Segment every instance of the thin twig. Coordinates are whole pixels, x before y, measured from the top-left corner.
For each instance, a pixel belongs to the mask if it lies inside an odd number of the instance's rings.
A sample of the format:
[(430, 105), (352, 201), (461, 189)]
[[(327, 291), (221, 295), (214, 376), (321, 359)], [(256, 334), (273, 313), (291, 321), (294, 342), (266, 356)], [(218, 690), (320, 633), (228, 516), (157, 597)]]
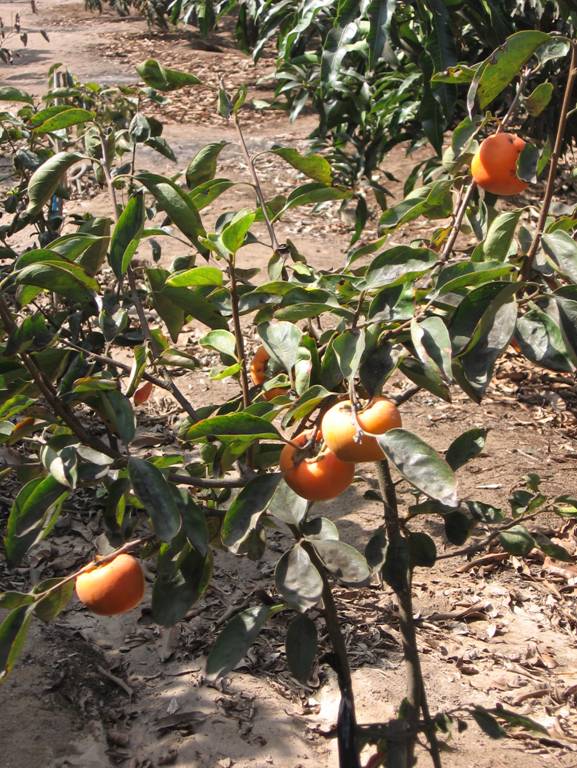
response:
[(229, 263), (229, 272), (231, 284), (230, 291), (234, 331), (236, 346), (237, 359), (240, 365), (240, 376), (243, 404), (245, 410), (250, 404), (250, 395), (245, 352), (244, 341), (240, 320), (239, 299), (235, 268), (235, 260), (232, 256)]
[(249, 153), (239, 121), (237, 112), (232, 115), (233, 123), (237, 133), (242, 151), (248, 166), (253, 182), (256, 195), (263, 214), (263, 216), (270, 238), (273, 251), (277, 252), (280, 248), (273, 224), (268, 214), (265, 197), (254, 165), (253, 159)]
[(239, 476), (230, 478), (196, 478), (190, 475), (172, 474), (168, 479), (177, 484), (187, 485), (202, 488), (242, 488), (247, 484), (247, 480)]
[(571, 56), (568, 74), (555, 142), (550, 162), (545, 192), (535, 234), (524, 260), (520, 276), (520, 280), (527, 280), (531, 272), (534, 259), (538, 250), (545, 227), (553, 195), (555, 179), (568, 117), (577, 70), (577, 40), (571, 40)]

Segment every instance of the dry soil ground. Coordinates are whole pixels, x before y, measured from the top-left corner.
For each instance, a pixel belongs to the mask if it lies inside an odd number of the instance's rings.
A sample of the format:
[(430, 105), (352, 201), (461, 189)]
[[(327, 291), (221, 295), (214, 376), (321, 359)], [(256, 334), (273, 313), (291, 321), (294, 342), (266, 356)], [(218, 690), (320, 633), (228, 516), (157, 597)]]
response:
[[(285, 621), (282, 617), (265, 630), (243, 665), (217, 688), (202, 681), (203, 661), (226, 610), (267, 587), (284, 540), (278, 535), (258, 564), (219, 552), (214, 583), (201, 604), (177, 627), (164, 631), (153, 624), (146, 605), (118, 619), (104, 620), (88, 614), (75, 601), (53, 626), (36, 626), (17, 670), (0, 691), (0, 752), (4, 768), (103, 768), (112, 764), (138, 768), (176, 764), (185, 768), (336, 768), (335, 744), (326, 736), (335, 721), (338, 695), (334, 672), (322, 656), (311, 687), (303, 689), (287, 674), (283, 646)], [(449, 768), (532, 768), (577, 766), (576, 698), (577, 694), (575, 596), (577, 569), (548, 567), (546, 562), (509, 560), (471, 567), (464, 558), (440, 560), (432, 571), (416, 571), (415, 588), (424, 671), (432, 710), (454, 711), (479, 703), (489, 706), (500, 704), (534, 717), (549, 729), (550, 738), (492, 742), (473, 725), (446, 741), (443, 764)], [(539, 376), (508, 356), (481, 410), (457, 392), (450, 406), (423, 394), (403, 406), (404, 424), (443, 450), (457, 434), (475, 425), (490, 428), (486, 453), (459, 474), (464, 495), (503, 506), (509, 491), (528, 470), (542, 474), (547, 492), (576, 492), (575, 383), (568, 377)], [(256, 82), (271, 69), (266, 59), (257, 67), (232, 49), (227, 35), (215, 36), (207, 47), (192, 32), (149, 35), (142, 20), (90, 15), (79, 2), (38, 0), (39, 17), (29, 16), (26, 4), (0, 2), (0, 15), (7, 24), (17, 9), (23, 12), (25, 26), (47, 29), (50, 43), (34, 34), (13, 67), (0, 69), (0, 81), (41, 94), (49, 65), (61, 61), (81, 79), (120, 84), (136, 81), (133, 65), (150, 56), (191, 71), (214, 83), (221, 75), (234, 82), (248, 81), (253, 96), (267, 87)], [(337, 589), (338, 603), (350, 649), (359, 721), (369, 723), (391, 717), (404, 692), (398, 629), (391, 592), (376, 585), (362, 590)], [(59, 523), (57, 535), (36, 549), (30, 560), (33, 578), (70, 572), (92, 555), (99, 530), (98, 511), (80, 503), (79, 510), (68, 510)], [(182, 168), (204, 142), (235, 138), (233, 133), (215, 114), (213, 104), (192, 93), (174, 98), (163, 114), (168, 123), (165, 132)], [(295, 214), (280, 227), (280, 238), (291, 236), (315, 266), (331, 268), (343, 257), (348, 237), (334, 206), (315, 216)], [(375, 483), (369, 472), (335, 503), (323, 505), (322, 513), (337, 521), (343, 538), (362, 549), (382, 515), (377, 503), (363, 496), (368, 484)], [(245, 119), (252, 152), (277, 142), (302, 147), (313, 122), (306, 118), (290, 126), (282, 116), (249, 111)], [(201, 404), (210, 396), (226, 397), (230, 385), (209, 380), (210, 358), (203, 358), (196, 343), (202, 329), (192, 326), (187, 330), (189, 348), (200, 355), (203, 374), (181, 384), (194, 403)], [(147, 406), (143, 443), (169, 443), (176, 416), (172, 403), (157, 395)], [(262, 172), (270, 192), (291, 184), (296, 177), (273, 161), (262, 160)], [(246, 165), (233, 145), (223, 155), (223, 175), (246, 178)], [(88, 200), (72, 200), (65, 211), (111, 211), (107, 198), (99, 191)], [(251, 204), (246, 191), (228, 193), (209, 213), (209, 220), (227, 207)], [(9, 572), (0, 559), (0, 587), (23, 587), (29, 571)], [(265, 266), (267, 251), (255, 246), (244, 253), (244, 266)], [(402, 178), (406, 161), (400, 149), (387, 160), (387, 169)], [(174, 166), (143, 153), (138, 163), (169, 173)], [(5, 517), (13, 487), (0, 489), (0, 510)], [(564, 545), (574, 551), (577, 542), (571, 525), (562, 533)], [(181, 251), (168, 245), (161, 258), (169, 261)], [(423, 752), (418, 765), (428, 764)], [(451, 550), (441, 542), (441, 554)]]

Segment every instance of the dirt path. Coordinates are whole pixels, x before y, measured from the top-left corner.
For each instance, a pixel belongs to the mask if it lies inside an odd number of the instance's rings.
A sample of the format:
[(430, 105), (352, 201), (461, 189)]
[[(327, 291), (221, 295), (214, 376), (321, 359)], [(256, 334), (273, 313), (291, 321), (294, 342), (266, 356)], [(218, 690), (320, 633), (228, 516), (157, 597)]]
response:
[[(153, 625), (147, 605), (119, 619), (101, 620), (84, 612), (76, 602), (54, 625), (36, 627), (19, 669), (0, 691), (2, 764), (8, 768), (94, 768), (120, 764), (135, 768), (170, 765), (186, 768), (336, 768), (335, 743), (325, 737), (337, 718), (338, 693), (320, 620), (323, 654), (312, 686), (304, 690), (287, 674), (283, 645), (287, 620), (281, 615), (265, 630), (241, 668), (219, 687), (207, 686), (202, 677), (203, 662), (225, 610), (269, 585), (284, 538), (274, 533), (265, 557), (258, 564), (218, 552), (214, 583), (203, 602), (178, 626), (168, 631)], [(531, 715), (558, 734), (558, 740), (492, 742), (474, 726), (447, 741), (444, 758), (445, 768), (532, 768), (577, 766), (574, 744), (577, 673), (575, 666), (575, 578), (570, 571), (554, 574), (537, 562), (527, 564), (513, 559), (462, 572), (463, 560), (442, 560), (431, 572), (417, 571), (415, 585), (424, 669), (433, 710), (500, 704)], [(457, 393), (450, 407), (425, 394), (403, 406), (404, 423), (441, 450), (469, 426), (491, 428), (487, 453), (460, 474), (463, 491), (498, 506), (524, 472), (539, 471), (547, 491), (575, 492), (576, 447), (571, 434), (575, 420), (557, 383), (536, 377), (515, 363), (516, 381), (510, 378), (512, 358), (508, 358), (482, 410)], [(111, 83), (136, 82), (133, 64), (150, 56), (191, 71), (213, 83), (222, 74), (237, 82), (248, 80), (254, 93), (267, 91), (258, 82), (271, 67), (266, 60), (257, 68), (231, 48), (226, 34), (211, 39), (207, 50), (192, 32), (150, 36), (141, 20), (89, 15), (77, 1), (39, 0), (40, 15), (29, 26), (47, 28), (50, 43), (35, 35), (13, 68), (0, 68), (0, 81), (41, 94), (50, 64), (63, 61), (79, 78)], [(363, 590), (338, 589), (339, 607), (352, 657), (359, 721), (365, 723), (386, 720), (402, 698), (399, 636), (392, 595), (376, 585)], [(100, 529), (97, 513), (87, 509), (80, 516), (71, 510), (58, 523), (57, 535), (36, 549), (31, 559), (34, 577), (71, 571), (85, 560)], [(165, 131), (182, 167), (204, 142), (235, 138), (203, 98), (177, 98), (166, 108), (170, 119)], [(291, 236), (315, 266), (331, 268), (344, 256), (348, 237), (334, 205), (318, 216), (295, 214), (279, 228), (282, 239)], [(363, 549), (381, 516), (380, 506), (363, 495), (367, 485), (359, 481), (336, 502), (318, 509), (337, 522), (343, 539)], [(247, 118), (250, 149), (265, 149), (275, 142), (302, 146), (311, 124), (305, 119), (291, 126), (281, 117), (251, 112)], [(193, 383), (182, 382), (196, 404), (208, 396), (226, 397), (228, 384), (210, 381), (208, 358)], [(265, 158), (261, 168), (270, 192), (294, 183), (294, 176), (276, 162)], [(228, 192), (207, 214), (210, 222), (226, 207), (252, 204), (244, 188)], [(233, 145), (223, 154), (223, 175), (244, 179), (247, 168)], [(89, 201), (73, 200), (66, 210), (110, 210), (108, 199), (99, 193)], [(156, 430), (155, 416), (173, 406), (159, 396), (148, 405), (148, 432)], [(257, 246), (243, 251), (244, 266), (265, 266), (267, 251)], [(171, 173), (175, 166), (143, 153), (138, 163)], [(402, 179), (406, 162), (400, 151), (391, 156), (386, 167)], [(8, 573), (0, 560), (1, 583), (24, 586), (25, 573)], [(19, 4), (0, 2), (0, 15), (7, 23)], [(161, 258), (166, 264), (179, 254), (179, 246), (165, 245)], [(193, 349), (201, 330), (191, 325), (188, 342)], [(574, 529), (568, 529), (563, 544), (575, 550)], [(9, 500), (1, 491), (0, 504), (5, 514)], [(418, 765), (428, 764), (422, 753)]]

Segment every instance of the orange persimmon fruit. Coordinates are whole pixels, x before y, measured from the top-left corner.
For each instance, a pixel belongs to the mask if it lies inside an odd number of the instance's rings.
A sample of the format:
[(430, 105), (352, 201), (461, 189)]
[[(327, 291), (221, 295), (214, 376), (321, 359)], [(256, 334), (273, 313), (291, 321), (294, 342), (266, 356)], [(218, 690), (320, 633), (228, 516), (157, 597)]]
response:
[(526, 182), (517, 177), (517, 159), (527, 143), (515, 134), (500, 132), (492, 135), (483, 140), (471, 163), (471, 170), (473, 179), (480, 187), (493, 194), (501, 196), (507, 196), (519, 194), (528, 186)]
[[(304, 431), (291, 440), (296, 445), (286, 444), (281, 451), (279, 466), (285, 481), (289, 487), (302, 497), (310, 501), (320, 501), (334, 498), (342, 493), (352, 482), (354, 475), (354, 464), (344, 462), (337, 458), (333, 452), (325, 447), (314, 455), (302, 457), (298, 457), (298, 450), (303, 448), (309, 442), (311, 435), (311, 431)], [(321, 434), (317, 434), (314, 440), (318, 443)]]
[(76, 577), (76, 592), (80, 601), (96, 614), (109, 616), (123, 613), (133, 608), (142, 600), (145, 585), (143, 571), (138, 559), (128, 554), (121, 554), (112, 560), (101, 565), (97, 563), (93, 567)]
[(324, 439), (328, 447), (341, 461), (350, 462), (359, 462), (378, 461), (384, 459), (384, 454), (374, 435), (380, 435), (391, 429), (401, 427), (402, 423), (400, 414), (395, 404), (384, 397), (375, 397), (366, 406), (357, 412), (357, 421), (363, 432), (360, 441), (356, 441), (357, 429), (350, 400), (341, 401), (330, 408), (322, 418), (322, 431)]

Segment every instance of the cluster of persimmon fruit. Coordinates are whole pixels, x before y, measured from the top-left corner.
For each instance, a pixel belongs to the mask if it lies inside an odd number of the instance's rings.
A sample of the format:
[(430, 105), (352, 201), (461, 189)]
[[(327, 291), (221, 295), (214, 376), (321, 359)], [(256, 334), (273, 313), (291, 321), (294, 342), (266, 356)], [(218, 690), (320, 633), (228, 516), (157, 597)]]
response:
[[(300, 496), (311, 501), (329, 500), (341, 494), (352, 483), (356, 463), (380, 461), (385, 457), (376, 438), (389, 430), (401, 426), (401, 418), (395, 403), (379, 395), (358, 409), (348, 400), (341, 400), (327, 410), (316, 427), (299, 433), (283, 447), (280, 457), (280, 469), (287, 484)], [(79, 600), (97, 615), (112, 615), (123, 613), (135, 607), (143, 598), (145, 585), (142, 567), (138, 559), (123, 552), (110, 561), (105, 558), (86, 567), (76, 578), (76, 590)], [(472, 177), (478, 186), (495, 195), (508, 196), (520, 194), (528, 185), (517, 176), (517, 161), (526, 144), (524, 140), (511, 133), (497, 132), (482, 141), (471, 163)], [(262, 387), (268, 377), (269, 354), (264, 346), (259, 346), (250, 364), (250, 377), (255, 387)], [(135, 405), (143, 405), (149, 398), (153, 389), (152, 382), (145, 382), (133, 395)], [(267, 401), (288, 393), (288, 385), (261, 390)]]
[[(395, 404), (384, 397), (374, 397), (363, 407), (354, 409), (350, 400), (339, 401), (327, 410), (314, 428), (297, 433), (282, 449), (279, 464), (285, 482), (300, 496), (310, 501), (320, 501), (332, 499), (341, 494), (352, 483), (356, 463), (380, 461), (385, 457), (376, 438), (390, 429), (401, 426), (401, 417)], [(269, 355), (264, 346), (260, 346), (255, 353), (250, 366), (250, 373), (253, 384), (260, 387), (267, 380)], [(267, 400), (287, 392), (286, 388), (273, 388), (262, 391)]]

